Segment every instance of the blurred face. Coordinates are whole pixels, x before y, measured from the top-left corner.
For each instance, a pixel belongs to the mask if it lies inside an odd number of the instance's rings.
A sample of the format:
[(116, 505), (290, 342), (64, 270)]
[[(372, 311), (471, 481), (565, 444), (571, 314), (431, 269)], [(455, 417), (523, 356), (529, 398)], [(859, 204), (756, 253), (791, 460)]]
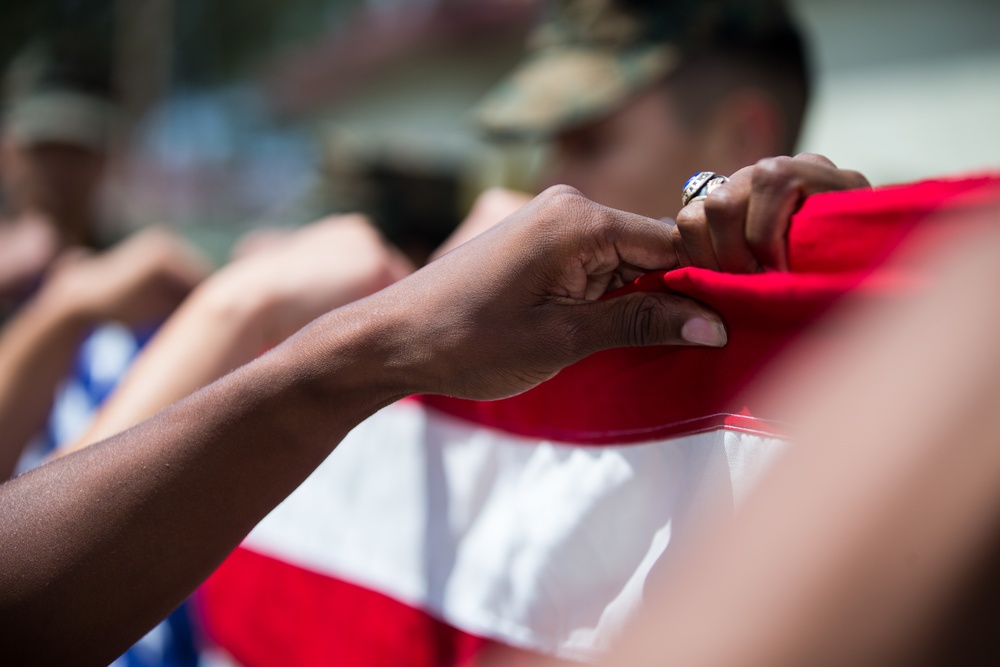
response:
[(2, 181), (5, 199), (14, 213), (33, 211), (46, 214), (66, 232), (81, 231), (66, 228), (91, 218), (95, 197), (104, 169), (105, 159), (102, 154), (83, 148), (66, 144), (16, 145), (8, 141), (3, 148)]
[(564, 184), (577, 188), (586, 196), (604, 205), (657, 218), (674, 216), (679, 209), (682, 185), (692, 174), (706, 168), (704, 143), (699, 135), (687, 129), (681, 121), (669, 92), (661, 86), (639, 95), (609, 117), (559, 135), (553, 141), (551, 156), (545, 176), (545, 185)]

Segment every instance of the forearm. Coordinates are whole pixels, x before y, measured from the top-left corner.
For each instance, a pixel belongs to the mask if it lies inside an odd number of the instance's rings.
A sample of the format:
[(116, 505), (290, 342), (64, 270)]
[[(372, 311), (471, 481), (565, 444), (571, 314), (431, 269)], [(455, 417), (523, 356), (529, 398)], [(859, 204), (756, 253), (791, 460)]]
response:
[(349, 217), (326, 220), (300, 230), (276, 249), (231, 264), (200, 285), (175, 312), (146, 347), (113, 395), (103, 406), (89, 432), (76, 445), (81, 446), (121, 431), (251, 360), (324, 313), (368, 295), (392, 283), (410, 271), (387, 249), (375, 229), (359, 218)]
[(8, 545), (0, 556), (0, 617), (8, 635), (26, 639), (18, 645), (36, 661), (44, 654), (50, 662), (108, 662), (190, 593), (261, 518), (309, 474), (352, 427), (380, 407), (411, 391), (400, 380), (407, 374), (388, 376), (395, 352), (380, 341), (397, 340), (384, 326), (369, 326), (370, 314), (361, 307), (332, 313), (275, 350), (123, 434), (53, 462), (0, 487), (0, 544)]
[(0, 335), (0, 478), (6, 479), (11, 473), (24, 446), (42, 426), (49, 411), (57, 384), (68, 372), (78, 345), (88, 326), (86, 317), (65, 301), (44, 293), (27, 305)]
[(75, 449), (98, 441), (126, 429), (253, 359), (265, 349), (262, 319), (267, 313), (254, 302), (235, 302), (231, 299), (221, 299), (210, 287), (195, 292), (178, 310), (147, 345), (112, 395), (102, 407), (88, 430), (70, 449)]

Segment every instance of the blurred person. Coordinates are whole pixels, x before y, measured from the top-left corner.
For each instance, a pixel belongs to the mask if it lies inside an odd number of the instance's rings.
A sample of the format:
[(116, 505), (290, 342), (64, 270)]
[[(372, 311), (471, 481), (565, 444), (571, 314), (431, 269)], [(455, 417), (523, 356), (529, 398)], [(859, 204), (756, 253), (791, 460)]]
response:
[(77, 253), (63, 255), (51, 270), (49, 277), (0, 333), (0, 477), (9, 478), (23, 449), (42, 427), (51, 409), (57, 386), (70, 373), (81, 344), (91, 330), (111, 320), (133, 326), (145, 326), (164, 318), (182, 301), (207, 272), (204, 259), (183, 241), (163, 229), (153, 228), (133, 236), (106, 252), (97, 254)]
[(358, 215), (333, 216), (277, 236), (252, 232), (236, 246), (242, 249), (238, 258), (202, 283), (154, 336), (74, 448), (114, 435), (253, 359), (278, 344), (323, 313), (363, 298), (392, 284), (415, 270), (399, 251), (388, 245), (368, 219)]
[[(146, 230), (115, 243), (100, 219), (98, 197), (104, 176), (117, 114), (108, 45), (86, 35), (61, 33), (34, 40), (15, 57), (5, 73), (2, 92), (3, 112), (0, 130), (0, 264), (0, 306), (7, 321), (0, 337), (0, 464), (3, 477), (35, 467), (79, 434), (154, 329), (210, 270), (208, 262), (194, 247), (162, 229)], [(118, 664), (192, 664), (196, 660), (185, 611), (179, 611), (161, 630), (159, 637), (131, 650)]]
[[(114, 267), (123, 274), (114, 278), (95, 271), (69, 272), (82, 280), (92, 277), (98, 284), (129, 280), (130, 276), (146, 270), (152, 275), (167, 263), (189, 267), (171, 305), (176, 305), (210, 268), (192, 247), (165, 231), (141, 235), (147, 240), (114, 245), (99, 221), (98, 195), (103, 179), (117, 113), (113, 88), (109, 45), (87, 34), (58, 33), (35, 39), (18, 53), (4, 74), (3, 113), (0, 129), (0, 201), (5, 219), (0, 225), (0, 252), (13, 255), (1, 289), (11, 313), (43, 291), (51, 268), (66, 263), (63, 258), (115, 248), (112, 257), (125, 258), (92, 265)], [(150, 331), (171, 309), (164, 307), (146, 321), (115, 322), (113, 316), (103, 322), (92, 316), (76, 336), (77, 354), (58, 365), (61, 373), (45, 383), (57, 397), (46, 402), (52, 408), (44, 425), (33, 415), (22, 426), (42, 430), (19, 465), (20, 470), (30, 467), (77, 434), (112, 387)], [(24, 445), (23, 427), (5, 448), (8, 453)], [(148, 294), (151, 303), (160, 303), (157, 293)], [(151, 248), (156, 239), (164, 246), (158, 251)], [(139, 281), (134, 289), (154, 288)]]
[(65, 37), (37, 40), (17, 55), (5, 73), (3, 89), (3, 116), (0, 128), (0, 201), (4, 218), (0, 233), (5, 243), (0, 247), (7, 270), (0, 277), (0, 296), (10, 299), (22, 296), (40, 280), (40, 276), (61, 250), (73, 246), (95, 249), (104, 246), (97, 223), (97, 195), (103, 178), (115, 114), (109, 60), (101, 55), (101, 48), (85, 39)]
[(656, 2), (641, 0), (564, 0), (550, 4), (550, 16), (533, 35), (526, 60), (479, 105), (476, 118), (486, 135), (497, 140), (540, 140), (546, 142), (550, 153), (542, 184), (569, 184), (599, 203), (653, 217), (672, 216), (678, 209), (677, 193), (690, 175), (706, 169), (727, 175), (767, 157), (794, 152), (811, 88), (806, 46), (799, 29), (781, 1)]

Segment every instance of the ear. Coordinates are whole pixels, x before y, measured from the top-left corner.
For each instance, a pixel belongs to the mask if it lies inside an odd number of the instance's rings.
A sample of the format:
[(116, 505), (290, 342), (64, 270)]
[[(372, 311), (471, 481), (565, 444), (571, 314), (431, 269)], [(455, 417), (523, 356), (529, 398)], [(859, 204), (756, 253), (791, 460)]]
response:
[(732, 173), (743, 167), (751, 165), (764, 158), (783, 154), (786, 150), (784, 138), (786, 133), (785, 123), (778, 104), (768, 93), (755, 89), (744, 89), (733, 92), (719, 104), (704, 134), (707, 149), (712, 159), (711, 163), (722, 173)]

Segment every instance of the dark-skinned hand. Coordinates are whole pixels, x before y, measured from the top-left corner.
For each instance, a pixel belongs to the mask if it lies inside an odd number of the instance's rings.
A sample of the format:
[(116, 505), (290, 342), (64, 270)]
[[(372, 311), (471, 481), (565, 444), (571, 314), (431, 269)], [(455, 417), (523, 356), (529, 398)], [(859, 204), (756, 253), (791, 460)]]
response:
[(859, 172), (840, 169), (826, 157), (804, 153), (793, 157), (784, 156), (765, 159), (734, 173), (727, 183), (714, 190), (706, 199), (689, 203), (678, 214), (675, 234), (682, 264), (733, 273), (751, 273), (766, 270), (788, 270), (787, 235), (791, 219), (806, 197), (821, 192), (866, 188), (870, 187), (868, 180)]

